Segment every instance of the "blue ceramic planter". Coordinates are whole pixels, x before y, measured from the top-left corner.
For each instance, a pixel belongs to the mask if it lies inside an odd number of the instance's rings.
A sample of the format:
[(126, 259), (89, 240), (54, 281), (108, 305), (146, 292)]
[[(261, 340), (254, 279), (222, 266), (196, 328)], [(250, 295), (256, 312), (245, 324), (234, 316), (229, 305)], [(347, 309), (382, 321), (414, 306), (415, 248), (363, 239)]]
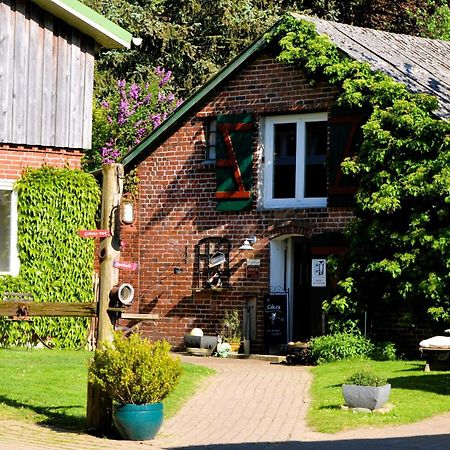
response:
[(131, 404), (120, 404), (115, 406), (113, 414), (113, 420), (116, 427), (124, 439), (131, 440), (149, 440), (154, 438), (158, 432), (163, 422), (163, 403), (155, 403), (153, 404), (145, 404), (141, 405)]

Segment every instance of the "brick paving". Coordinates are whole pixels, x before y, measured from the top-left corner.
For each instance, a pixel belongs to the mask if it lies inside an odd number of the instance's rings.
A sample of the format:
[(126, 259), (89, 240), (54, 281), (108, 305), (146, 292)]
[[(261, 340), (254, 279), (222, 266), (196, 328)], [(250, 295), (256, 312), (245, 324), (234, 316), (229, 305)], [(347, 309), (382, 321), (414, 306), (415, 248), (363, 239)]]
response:
[(192, 362), (214, 368), (218, 374), (208, 378), (197, 394), (186, 403), (177, 415), (166, 421), (156, 439), (152, 441), (137, 442), (99, 438), (81, 433), (75, 433), (12, 420), (0, 420), (0, 449), (40, 449), (55, 450), (126, 449), (159, 450), (163, 449), (210, 450), (367, 450), (383, 449), (404, 450), (419, 450), (450, 449), (450, 413), (414, 424), (379, 428), (361, 428), (330, 435), (313, 432), (307, 428), (305, 418), (309, 402), (308, 392), (311, 380), (309, 368), (270, 363), (266, 361), (184, 357), (185, 362)]

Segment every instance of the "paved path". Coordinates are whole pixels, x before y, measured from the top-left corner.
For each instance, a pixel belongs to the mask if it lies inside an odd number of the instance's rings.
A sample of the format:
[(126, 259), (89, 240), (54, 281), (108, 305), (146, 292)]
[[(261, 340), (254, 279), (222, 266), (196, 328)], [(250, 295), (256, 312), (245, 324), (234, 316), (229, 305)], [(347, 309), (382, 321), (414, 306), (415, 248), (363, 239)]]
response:
[(450, 413), (412, 425), (378, 428), (363, 428), (331, 435), (312, 432), (306, 427), (305, 417), (309, 402), (308, 392), (311, 380), (310, 372), (306, 367), (271, 364), (264, 361), (185, 357), (185, 361), (206, 365), (215, 369), (218, 374), (209, 378), (197, 394), (191, 398), (177, 415), (165, 422), (155, 441), (136, 442), (97, 438), (89, 435), (48, 428), (21, 422), (0, 420), (0, 449), (44, 449), (53, 450), (128, 449), (156, 450), (163, 449), (212, 450), (372, 450), (378, 449), (417, 450), (450, 449)]

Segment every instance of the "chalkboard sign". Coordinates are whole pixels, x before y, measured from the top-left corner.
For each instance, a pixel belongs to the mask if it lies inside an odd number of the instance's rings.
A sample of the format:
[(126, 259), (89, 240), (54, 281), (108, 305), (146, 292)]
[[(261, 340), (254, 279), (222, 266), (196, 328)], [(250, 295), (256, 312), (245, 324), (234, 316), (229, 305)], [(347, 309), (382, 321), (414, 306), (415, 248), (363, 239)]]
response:
[(269, 348), (275, 346), (287, 344), (287, 306), (288, 292), (276, 292), (266, 296), (264, 303), (264, 318), (265, 340), (265, 345)]

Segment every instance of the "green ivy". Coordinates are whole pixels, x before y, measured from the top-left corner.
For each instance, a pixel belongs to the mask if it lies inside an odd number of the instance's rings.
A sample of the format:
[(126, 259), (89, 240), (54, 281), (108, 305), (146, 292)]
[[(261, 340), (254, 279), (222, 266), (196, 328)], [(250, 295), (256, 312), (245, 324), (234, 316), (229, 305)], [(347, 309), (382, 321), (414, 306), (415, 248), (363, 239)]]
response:
[(450, 122), (436, 118), (434, 112), (438, 105), (436, 98), (428, 95), (410, 93), (406, 87), (381, 72), (373, 71), (368, 64), (355, 61), (342, 54), (327, 36), (319, 36), (312, 23), (287, 17), (278, 30), (279, 60), (302, 68), (313, 83), (319, 80), (325, 80), (339, 88), (338, 106), (360, 110), (369, 119), (363, 126), (363, 143), (359, 153), (341, 163), (344, 173), (356, 174), (359, 180), (359, 189), (356, 195), (356, 218), (348, 226), (349, 251), (340, 268), (341, 279), (337, 296), (324, 302), (325, 311), (334, 319), (335, 330), (345, 323), (353, 323), (363, 310), (379, 308), (388, 303), (409, 302), (437, 319), (448, 320), (450, 307), (450, 240), (449, 217), (450, 187)]
[[(80, 238), (76, 232), (81, 229), (96, 229), (95, 216), (99, 206), (100, 192), (96, 182), (92, 176), (81, 171), (67, 168), (54, 168), (45, 166), (39, 169), (27, 169), (14, 186), (18, 196), (18, 247), (20, 263), (20, 274), (16, 277), (6, 276), (0, 277), (0, 294), (6, 291), (25, 292), (32, 293), (36, 302), (94, 302), (92, 284), (94, 270), (93, 266), (94, 244), (93, 240)], [(85, 346), (89, 319), (66, 317), (59, 318), (34, 317), (31, 325), (26, 323), (12, 323), (0, 318), (0, 346), (27, 345), (30, 337), (30, 326), (43, 339), (51, 339), (52, 345), (61, 348), (75, 348)]]

